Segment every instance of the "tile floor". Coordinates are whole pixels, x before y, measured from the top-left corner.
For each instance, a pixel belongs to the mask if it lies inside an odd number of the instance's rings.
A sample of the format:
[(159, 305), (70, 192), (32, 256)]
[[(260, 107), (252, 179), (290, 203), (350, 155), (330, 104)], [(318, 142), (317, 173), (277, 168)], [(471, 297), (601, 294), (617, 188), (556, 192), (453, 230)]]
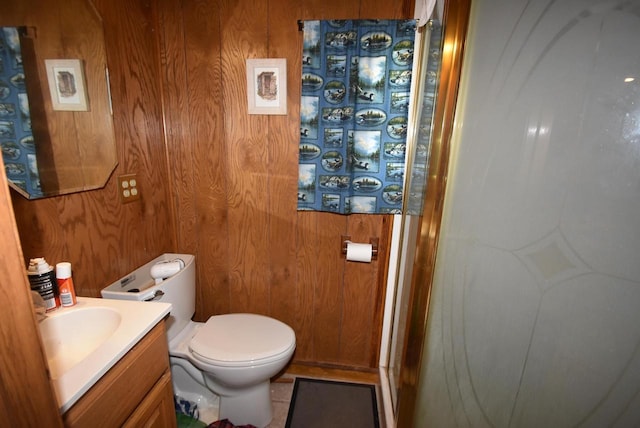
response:
[(273, 419), (267, 428), (284, 428), (286, 423), (289, 407), (294, 385), (294, 378), (285, 378), (271, 384), (271, 389), (273, 408)]
[[(294, 386), (295, 378), (286, 376), (281, 378), (276, 382), (271, 382), (271, 394), (273, 406), (273, 418), (271, 423), (266, 428), (283, 428), (285, 427)], [(379, 413), (379, 419), (381, 428), (385, 426), (384, 422), (383, 415)], [(377, 393), (377, 400), (380, 400), (380, 395)]]

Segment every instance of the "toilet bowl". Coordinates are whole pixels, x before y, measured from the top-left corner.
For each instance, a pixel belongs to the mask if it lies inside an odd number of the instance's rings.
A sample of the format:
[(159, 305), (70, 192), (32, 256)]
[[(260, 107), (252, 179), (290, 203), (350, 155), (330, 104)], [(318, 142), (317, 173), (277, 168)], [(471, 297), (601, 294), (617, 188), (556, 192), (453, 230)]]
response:
[(272, 408), (270, 392), (270, 379), (282, 370), (291, 358), (295, 349), (295, 335), (292, 329), (284, 323), (268, 317), (252, 314), (229, 314), (210, 317), (206, 323), (190, 322), (181, 333), (169, 342), (169, 353), (174, 365), (179, 358), (181, 367), (191, 365), (195, 371), (191, 373), (195, 379), (201, 373), (204, 385), (219, 396), (219, 419), (227, 419), (238, 425), (251, 424), (260, 428), (268, 425), (272, 418)]
[[(185, 398), (201, 404), (206, 408), (219, 397), (219, 419), (227, 419), (236, 425), (250, 424), (260, 428), (269, 424), (272, 418), (272, 408), (270, 392), (270, 379), (284, 369), (294, 353), (296, 344), (294, 331), (286, 324), (273, 318), (257, 314), (239, 313), (212, 316), (204, 323), (191, 321), (195, 308), (195, 256), (183, 254), (164, 254), (101, 291), (103, 297), (136, 300), (155, 300), (172, 303), (167, 334), (174, 389), (174, 393), (179, 393)], [(151, 268), (158, 263), (170, 261), (178, 258), (185, 267), (169, 278), (153, 281), (150, 275)], [(207, 424), (213, 422), (200, 415), (200, 419)]]

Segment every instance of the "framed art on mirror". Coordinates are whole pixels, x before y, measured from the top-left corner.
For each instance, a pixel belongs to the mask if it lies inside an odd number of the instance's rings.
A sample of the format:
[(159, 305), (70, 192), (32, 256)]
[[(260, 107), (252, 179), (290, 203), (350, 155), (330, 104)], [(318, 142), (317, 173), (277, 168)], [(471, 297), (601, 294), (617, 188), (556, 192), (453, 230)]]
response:
[(82, 67), (82, 61), (79, 59), (48, 59), (45, 63), (53, 110), (62, 111), (88, 111), (88, 101), (86, 93), (84, 75)]

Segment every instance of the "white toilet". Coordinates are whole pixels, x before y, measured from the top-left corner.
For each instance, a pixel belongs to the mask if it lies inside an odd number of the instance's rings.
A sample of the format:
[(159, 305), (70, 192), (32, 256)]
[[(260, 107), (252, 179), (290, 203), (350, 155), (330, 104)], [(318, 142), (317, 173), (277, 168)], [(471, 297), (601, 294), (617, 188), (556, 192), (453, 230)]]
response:
[[(240, 313), (212, 316), (204, 323), (192, 322), (191, 318), (195, 311), (195, 256), (186, 254), (164, 254), (101, 291), (103, 298), (138, 300), (153, 300), (171, 303), (172, 309), (167, 323), (170, 359), (175, 393), (193, 401), (209, 403), (219, 398), (219, 419), (227, 419), (237, 425), (251, 424), (257, 427), (263, 427), (269, 424), (272, 418), (272, 409), (270, 393), (270, 379), (282, 370), (292, 357), (296, 345), (294, 331), (287, 325), (275, 319), (261, 315)], [(176, 270), (181, 269), (166, 279), (154, 281), (150, 274), (153, 266), (155, 275), (159, 270), (158, 265), (170, 275)], [(200, 419), (207, 423), (213, 422), (208, 415), (199, 414)], [(167, 263), (177, 259), (178, 263)]]

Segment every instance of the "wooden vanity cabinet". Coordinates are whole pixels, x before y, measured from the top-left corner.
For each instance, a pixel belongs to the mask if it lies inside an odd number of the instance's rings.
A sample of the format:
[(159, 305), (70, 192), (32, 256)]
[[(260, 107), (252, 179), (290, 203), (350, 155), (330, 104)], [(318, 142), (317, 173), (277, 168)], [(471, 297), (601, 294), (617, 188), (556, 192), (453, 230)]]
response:
[(128, 427), (176, 427), (176, 418), (174, 409), (172, 385), (164, 320), (158, 324), (113, 367), (83, 396), (63, 415), (64, 425), (68, 427), (100, 427), (111, 428), (123, 426)]
[(166, 372), (134, 412), (127, 420), (123, 426), (126, 428), (157, 427), (176, 427), (176, 416), (174, 408), (173, 392), (170, 372)]

